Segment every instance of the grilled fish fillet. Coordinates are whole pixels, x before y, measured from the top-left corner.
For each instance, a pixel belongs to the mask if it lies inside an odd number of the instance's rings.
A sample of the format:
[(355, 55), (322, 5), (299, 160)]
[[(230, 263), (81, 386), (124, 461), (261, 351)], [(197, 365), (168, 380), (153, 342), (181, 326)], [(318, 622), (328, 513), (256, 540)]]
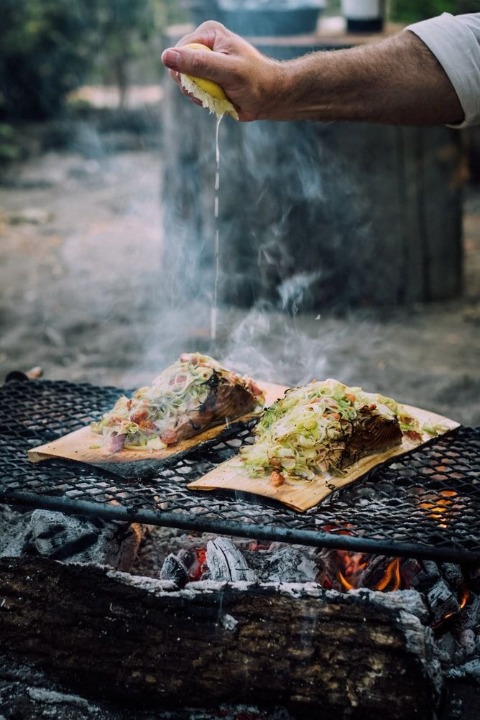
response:
[(153, 382), (151, 386), (140, 388), (129, 398), (122, 396), (101, 420), (90, 425), (93, 431), (105, 437), (112, 452), (117, 452), (123, 449), (162, 449), (194, 436), (213, 426), (229, 422), (247, 414), (263, 409), (264, 397), (262, 390), (249, 378), (226, 369), (209, 356), (194, 353), (181, 355), (179, 360), (162, 372)]
[(255, 429), (253, 445), (242, 447), (241, 457), (252, 476), (270, 474), (272, 482), (279, 485), (285, 482), (308, 482), (325, 473), (336, 474), (366, 455), (384, 451), (401, 443), (404, 432), (417, 432), (416, 422), (402, 414), (401, 406), (391, 399), (374, 393), (368, 393), (357, 387), (351, 388), (336, 380), (330, 379), (287, 390), (284, 397), (265, 410)]

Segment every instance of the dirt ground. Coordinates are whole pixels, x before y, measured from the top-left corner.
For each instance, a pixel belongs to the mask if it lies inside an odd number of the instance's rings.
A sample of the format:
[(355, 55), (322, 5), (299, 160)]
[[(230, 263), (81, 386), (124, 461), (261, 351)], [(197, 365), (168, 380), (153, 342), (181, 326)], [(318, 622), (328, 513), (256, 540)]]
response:
[(99, 138), (86, 127), (67, 151), (47, 151), (11, 169), (0, 189), (0, 383), (11, 370), (28, 370), (39, 365), (45, 378), (133, 387), (144, 384), (183, 350), (207, 351), (239, 370), (263, 379), (284, 383), (297, 383), (314, 378), (336, 377), (348, 383), (385, 392), (404, 402), (431, 409), (469, 425), (480, 425), (480, 189), (466, 187), (464, 222), (465, 275), (463, 297), (455, 302), (369, 312), (355, 312), (344, 318), (303, 314), (293, 317), (282, 313), (220, 308), (218, 340), (213, 348), (209, 340), (209, 308), (174, 301), (163, 293), (162, 243), (174, 242), (174, 238), (163, 238), (161, 197), (162, 167), (161, 146), (147, 147), (128, 141), (113, 151), (99, 148)]

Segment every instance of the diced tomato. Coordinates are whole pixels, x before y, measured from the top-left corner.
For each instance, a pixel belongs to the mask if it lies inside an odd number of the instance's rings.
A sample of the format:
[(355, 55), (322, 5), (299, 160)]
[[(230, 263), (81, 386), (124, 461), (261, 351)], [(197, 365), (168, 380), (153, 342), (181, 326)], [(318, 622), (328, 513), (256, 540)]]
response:
[(422, 438), (421, 434), (414, 430), (409, 430), (405, 432), (404, 431), (404, 436), (414, 441), (420, 441), (423, 439)]
[(283, 484), (285, 480), (283, 474), (277, 471), (273, 471), (270, 476), (270, 481), (274, 487), (279, 487)]
[(148, 418), (148, 410), (146, 409), (142, 409), (144, 410), (139, 410), (131, 414), (130, 419), (133, 422), (140, 425), (140, 424)]
[(167, 429), (161, 433), (160, 438), (165, 444), (170, 445), (175, 444), (177, 441), (177, 437), (176, 433), (172, 430)]

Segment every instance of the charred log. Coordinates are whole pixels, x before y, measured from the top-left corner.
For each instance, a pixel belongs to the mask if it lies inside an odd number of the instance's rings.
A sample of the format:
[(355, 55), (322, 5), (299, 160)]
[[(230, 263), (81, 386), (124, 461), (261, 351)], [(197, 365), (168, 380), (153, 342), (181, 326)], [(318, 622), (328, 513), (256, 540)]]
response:
[(47, 510), (35, 510), (31, 515), (29, 524), (22, 550), (22, 554), (39, 555), (66, 562), (98, 563), (108, 565), (116, 569), (127, 572), (131, 569), (137, 555), (141, 541), (145, 533), (145, 526), (135, 523), (115, 521), (106, 521), (99, 518), (90, 518), (67, 515), (63, 513)]
[(67, 564), (42, 558), (0, 558), (0, 634), (4, 651), (12, 653), (72, 689), (92, 697), (161, 708), (176, 707), (210, 707), (226, 702), (252, 702), (261, 706), (284, 706), (304, 717), (317, 715), (320, 706), (323, 718), (384, 718), (387, 701), (389, 719), (432, 718), (440, 684), (432, 651), (431, 631), (424, 625), (425, 609), (418, 592), (382, 593), (361, 590), (346, 594), (324, 591), (314, 584), (284, 585), (193, 583), (182, 591), (170, 583), (135, 577), (94, 566)]

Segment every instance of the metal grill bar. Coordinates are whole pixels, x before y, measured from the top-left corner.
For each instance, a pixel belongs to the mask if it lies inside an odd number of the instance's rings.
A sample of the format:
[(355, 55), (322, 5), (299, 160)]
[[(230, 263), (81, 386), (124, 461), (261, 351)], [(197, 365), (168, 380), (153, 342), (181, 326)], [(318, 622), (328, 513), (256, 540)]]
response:
[(127, 391), (117, 388), (46, 381), (15, 381), (0, 387), (0, 500), (11, 504), (60, 510), (66, 513), (120, 519), (197, 531), (378, 554), (405, 556), (474, 564), (480, 564), (480, 428), (461, 428), (371, 472), (352, 485), (334, 494), (326, 501), (302, 514), (256, 496), (226, 492), (190, 492), (186, 485), (236, 453), (240, 444), (249, 440), (251, 427), (238, 424), (210, 443), (153, 471), (149, 476), (127, 481), (108, 472), (79, 463), (54, 459), (33, 465), (27, 460), (27, 450), (84, 426), (110, 408), (118, 396)]

